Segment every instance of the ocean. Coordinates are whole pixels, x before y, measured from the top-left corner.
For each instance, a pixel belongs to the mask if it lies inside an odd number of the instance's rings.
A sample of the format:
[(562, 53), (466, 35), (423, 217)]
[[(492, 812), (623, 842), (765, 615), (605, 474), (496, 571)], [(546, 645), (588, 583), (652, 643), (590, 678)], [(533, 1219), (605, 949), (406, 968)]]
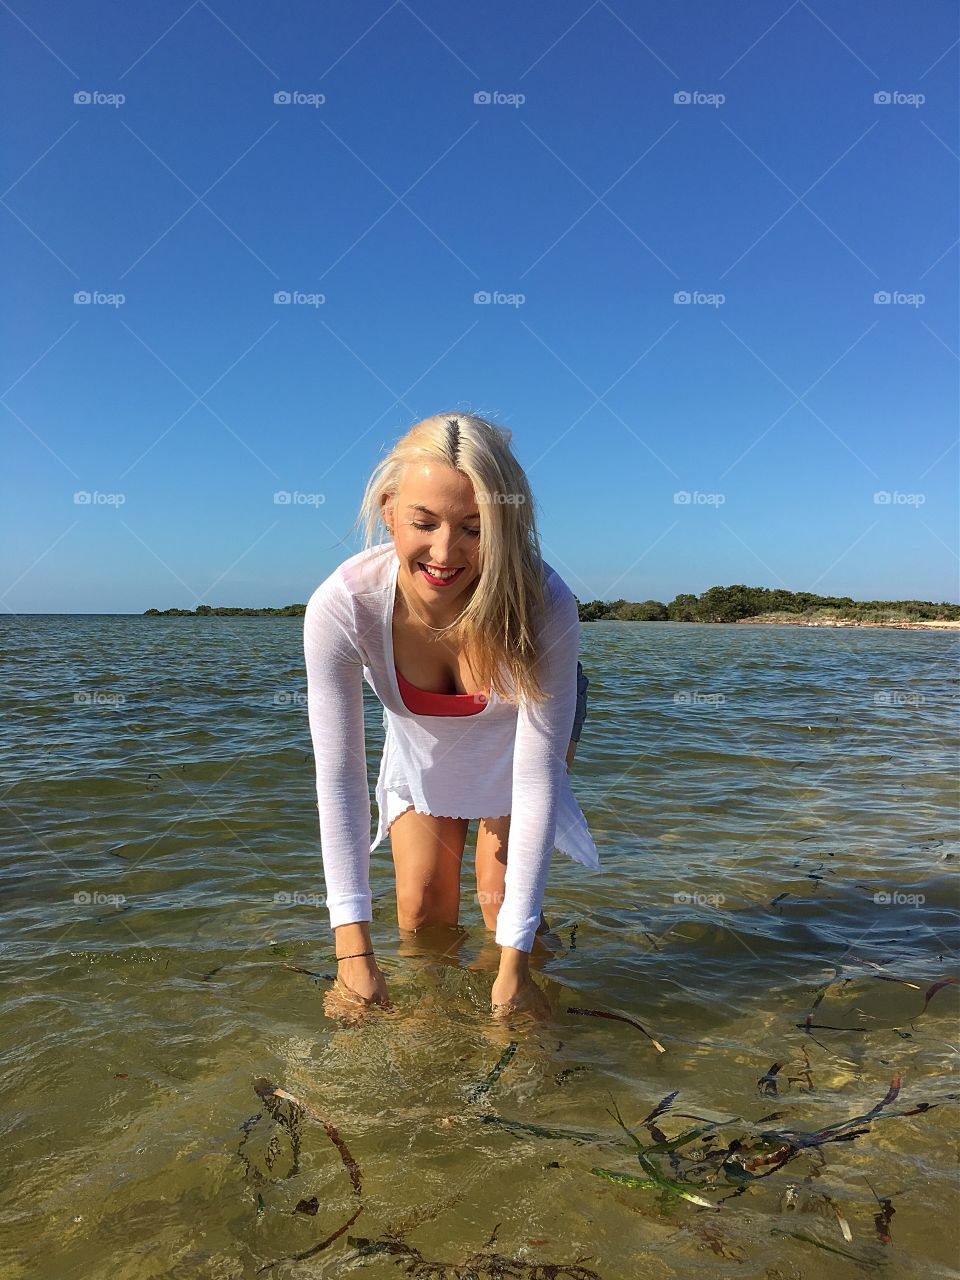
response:
[[(957, 636), (947, 632), (603, 622), (582, 625), (581, 660), (590, 682), (587, 719), (570, 780), (601, 854), (596, 874), (555, 853), (544, 908), (551, 940), (532, 965), (553, 1012), (545, 1023), (492, 1021), (488, 998), (499, 955), (476, 904), (469, 829), (459, 928), (398, 934), (389, 841), (372, 855), (373, 938), (395, 1008), (350, 1026), (324, 1014), (332, 965), (306, 708), (300, 618), (2, 617), (2, 1015), (3, 1280), (391, 1276), (651, 1277), (957, 1275), (958, 1056)], [(382, 739), (381, 706), (365, 685), (368, 772), (374, 785)]]

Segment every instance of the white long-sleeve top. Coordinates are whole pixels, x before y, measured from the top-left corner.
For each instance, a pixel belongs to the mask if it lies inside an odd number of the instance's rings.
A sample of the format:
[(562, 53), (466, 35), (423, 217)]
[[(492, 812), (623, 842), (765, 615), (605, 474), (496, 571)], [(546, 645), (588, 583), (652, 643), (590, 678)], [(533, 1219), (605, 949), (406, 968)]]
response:
[[(523, 699), (519, 708), (491, 691), (483, 711), (467, 716), (441, 716), (412, 713), (403, 702), (396, 677), (392, 629), (399, 563), (392, 541), (357, 553), (338, 566), (312, 593), (305, 610), (304, 639), (309, 725), (314, 750), (322, 859), (331, 928), (373, 918), (368, 863), (394, 818), (411, 806), (421, 813), (468, 818), (510, 816), (504, 900), (498, 913), (496, 943), (530, 952), (539, 922), (548, 871), (554, 847), (589, 868), (599, 869), (599, 854), (570, 785), (565, 759), (575, 715), (579, 627), (576, 599), (557, 573), (543, 562), (547, 612), (539, 640), (544, 658), (538, 673), (549, 700), (541, 706)], [(379, 819), (376, 838), (370, 843), (371, 807), (366, 765), (362, 678), (383, 703), (385, 739), (376, 791)]]

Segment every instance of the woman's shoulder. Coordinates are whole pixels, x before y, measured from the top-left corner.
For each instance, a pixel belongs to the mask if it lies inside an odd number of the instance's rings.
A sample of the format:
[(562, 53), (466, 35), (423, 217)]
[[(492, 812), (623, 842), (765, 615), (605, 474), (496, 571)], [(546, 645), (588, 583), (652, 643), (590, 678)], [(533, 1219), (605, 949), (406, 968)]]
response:
[(350, 605), (355, 597), (383, 591), (389, 582), (395, 553), (393, 543), (389, 542), (365, 549), (349, 557), (334, 568), (330, 574), (316, 587), (307, 604), (307, 610), (311, 614), (321, 610), (336, 611)]
[(545, 602), (551, 612), (570, 608), (571, 604), (576, 608), (576, 598), (571, 590), (559, 573), (544, 560), (540, 560), (543, 572), (544, 596)]
[(395, 555), (393, 542), (387, 542), (365, 549), (349, 557), (338, 565), (319, 586), (317, 590), (345, 589), (350, 595), (359, 595), (381, 590), (389, 583)]

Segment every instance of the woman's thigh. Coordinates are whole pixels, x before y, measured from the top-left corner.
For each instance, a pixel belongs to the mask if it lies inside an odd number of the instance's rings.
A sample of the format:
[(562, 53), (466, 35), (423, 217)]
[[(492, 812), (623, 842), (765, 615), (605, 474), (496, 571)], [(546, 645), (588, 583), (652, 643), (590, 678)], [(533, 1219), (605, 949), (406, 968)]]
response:
[(403, 929), (415, 929), (427, 923), (458, 924), (461, 865), (468, 825), (468, 819), (435, 816), (419, 813), (412, 808), (399, 815), (391, 824), (389, 832), (396, 879), (398, 926)]

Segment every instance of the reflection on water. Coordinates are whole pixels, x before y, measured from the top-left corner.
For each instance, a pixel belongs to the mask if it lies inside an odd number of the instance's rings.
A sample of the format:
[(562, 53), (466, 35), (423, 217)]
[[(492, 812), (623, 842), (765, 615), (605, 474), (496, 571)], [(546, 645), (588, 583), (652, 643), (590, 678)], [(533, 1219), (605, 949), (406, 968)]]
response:
[[(491, 1020), (488, 999), (499, 955), (471, 893), (471, 830), (459, 927), (398, 932), (388, 843), (373, 855), (374, 937), (394, 1005), (353, 1025), (323, 1014), (333, 969), (323, 893), (297, 619), (3, 618), (3, 970), (4, 1277), (209, 1277), (385, 1275), (568, 1276), (837, 1275), (892, 1268), (895, 1275), (950, 1275), (956, 1262), (957, 1038), (955, 834), (956, 638), (944, 633), (601, 623), (583, 627), (581, 656), (590, 681), (590, 710), (571, 779), (602, 855), (596, 875), (556, 854), (544, 909), (552, 931), (534, 965), (552, 1012), (545, 1022)], [(368, 770), (375, 781), (383, 723), (367, 689)]]

